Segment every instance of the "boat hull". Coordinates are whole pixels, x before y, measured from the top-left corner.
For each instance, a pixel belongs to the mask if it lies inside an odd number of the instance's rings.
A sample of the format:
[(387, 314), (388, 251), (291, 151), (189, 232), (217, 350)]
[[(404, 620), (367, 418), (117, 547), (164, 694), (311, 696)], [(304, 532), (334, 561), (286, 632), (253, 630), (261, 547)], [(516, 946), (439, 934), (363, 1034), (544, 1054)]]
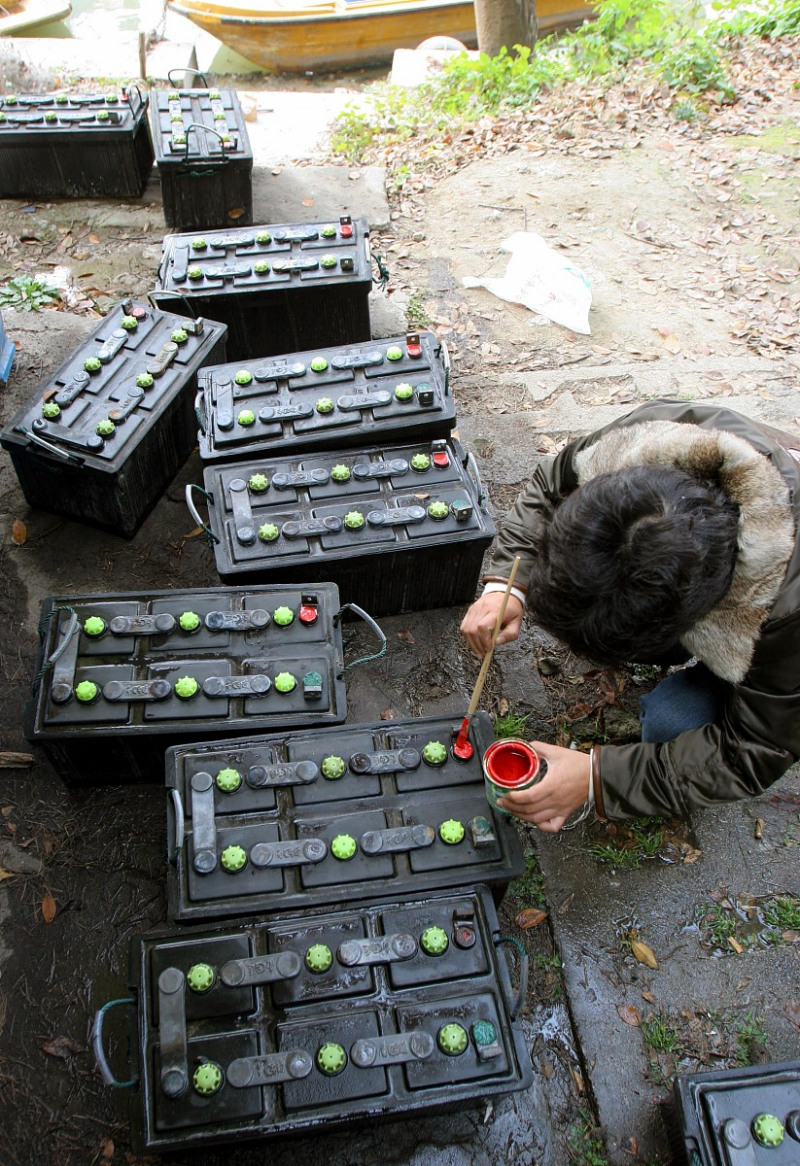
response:
[[(436, 3), (426, 0), (416, 3), (393, 2), (364, 6), (366, 10), (334, 11), (331, 3), (292, 12), (261, 12), (244, 2), (226, 4), (217, 0), (171, 0), (170, 9), (179, 13), (267, 72), (286, 73), (319, 72), (358, 68), (391, 61), (395, 48), (416, 48), (422, 41), (435, 36), (453, 37), (472, 48), (477, 44), (473, 2)], [(591, 14), (591, 9), (572, 0), (545, 0), (539, 6), (539, 35), (578, 25)]]

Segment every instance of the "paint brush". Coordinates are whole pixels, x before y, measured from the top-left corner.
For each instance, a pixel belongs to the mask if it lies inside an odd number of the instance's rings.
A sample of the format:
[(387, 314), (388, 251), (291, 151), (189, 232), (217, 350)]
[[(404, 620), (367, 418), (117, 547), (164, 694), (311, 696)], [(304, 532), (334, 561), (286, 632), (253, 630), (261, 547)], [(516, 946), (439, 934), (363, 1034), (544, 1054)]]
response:
[(502, 626), (509, 598), (520, 562), (519, 554), (514, 561), (494, 626), (490, 646), (484, 656), (466, 714), (453, 747), (453, 755), (463, 760), (467, 760), (472, 756), (473, 748), (468, 738), (470, 720), (476, 709), (480, 699), (497, 640)]

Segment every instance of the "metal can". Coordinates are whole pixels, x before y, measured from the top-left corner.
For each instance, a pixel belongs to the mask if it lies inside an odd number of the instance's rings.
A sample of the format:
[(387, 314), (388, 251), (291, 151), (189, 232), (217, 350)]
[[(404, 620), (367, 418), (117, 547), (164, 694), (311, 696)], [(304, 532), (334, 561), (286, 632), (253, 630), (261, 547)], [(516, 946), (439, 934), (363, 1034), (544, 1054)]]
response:
[(528, 742), (521, 739), (507, 738), (493, 742), (484, 753), (483, 767), (487, 800), (498, 813), (509, 815), (509, 811), (498, 806), (497, 800), (510, 792), (527, 789), (536, 784), (543, 777), (546, 770), (546, 764)]

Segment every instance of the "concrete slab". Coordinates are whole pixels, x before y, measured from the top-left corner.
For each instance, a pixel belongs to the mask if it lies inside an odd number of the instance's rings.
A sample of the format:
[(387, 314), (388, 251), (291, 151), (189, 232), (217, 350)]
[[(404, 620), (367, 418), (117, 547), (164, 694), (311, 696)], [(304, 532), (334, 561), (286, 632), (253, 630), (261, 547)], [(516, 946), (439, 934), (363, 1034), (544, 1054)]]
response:
[(138, 34), (119, 33), (112, 40), (92, 41), (64, 38), (3, 38), (5, 53), (19, 58), (38, 72), (45, 70), (54, 76), (54, 87), (72, 78), (90, 78), (98, 81), (123, 82), (142, 78)]

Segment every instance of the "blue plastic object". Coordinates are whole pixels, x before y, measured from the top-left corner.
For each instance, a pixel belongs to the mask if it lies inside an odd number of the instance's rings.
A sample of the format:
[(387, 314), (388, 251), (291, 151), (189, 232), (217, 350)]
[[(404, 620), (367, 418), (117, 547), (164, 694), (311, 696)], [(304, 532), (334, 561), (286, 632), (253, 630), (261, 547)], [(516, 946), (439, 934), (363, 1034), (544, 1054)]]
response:
[(1, 313), (0, 315), (0, 380), (7, 382), (13, 364), (15, 353), (15, 346), (6, 336)]

